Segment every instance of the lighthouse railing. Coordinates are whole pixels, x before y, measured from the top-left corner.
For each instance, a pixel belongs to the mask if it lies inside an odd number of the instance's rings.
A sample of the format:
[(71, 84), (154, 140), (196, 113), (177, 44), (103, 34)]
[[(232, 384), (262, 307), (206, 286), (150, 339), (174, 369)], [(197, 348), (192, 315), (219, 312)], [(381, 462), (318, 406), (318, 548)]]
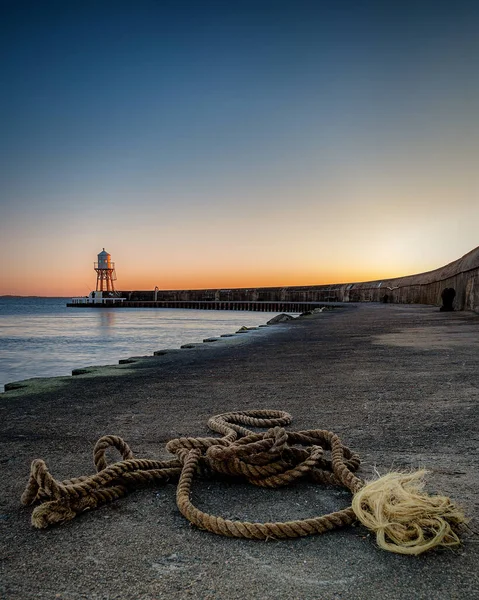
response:
[(91, 296), (75, 297), (72, 298), (72, 304), (95, 304), (112, 305), (116, 305), (124, 302), (125, 298), (113, 297), (93, 297)]

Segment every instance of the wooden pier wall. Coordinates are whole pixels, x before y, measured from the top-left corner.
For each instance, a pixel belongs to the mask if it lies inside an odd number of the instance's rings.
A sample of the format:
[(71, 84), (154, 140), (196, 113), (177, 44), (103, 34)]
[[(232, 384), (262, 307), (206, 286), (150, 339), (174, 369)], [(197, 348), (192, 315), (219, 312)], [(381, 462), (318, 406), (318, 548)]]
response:
[(325, 306), (325, 303), (309, 302), (269, 302), (229, 301), (217, 302), (208, 300), (204, 301), (199, 300), (183, 301), (170, 301), (127, 300), (120, 302), (109, 302), (106, 304), (67, 304), (68, 307), (92, 308), (173, 308), (205, 310), (227, 310), (244, 311), (301, 313)]

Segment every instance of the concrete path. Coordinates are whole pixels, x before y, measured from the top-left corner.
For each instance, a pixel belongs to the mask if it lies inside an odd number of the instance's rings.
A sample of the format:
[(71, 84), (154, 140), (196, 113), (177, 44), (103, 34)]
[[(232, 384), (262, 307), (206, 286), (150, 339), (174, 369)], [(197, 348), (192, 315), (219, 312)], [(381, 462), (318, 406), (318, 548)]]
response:
[[(0, 495), (1, 599), (121, 600), (186, 599), (379, 599), (471, 599), (479, 597), (479, 536), (467, 535), (461, 549), (436, 551), (413, 559), (378, 550), (372, 536), (360, 526), (300, 540), (260, 542), (224, 538), (192, 528), (175, 507), (175, 484), (145, 489), (56, 528), (37, 530), (30, 526), (31, 507), (20, 507), (19, 498), (27, 481), (31, 459), (42, 457), (58, 479), (92, 473), (91, 451), (97, 439), (108, 432), (124, 437), (138, 457), (165, 458), (165, 442), (180, 435), (199, 436), (207, 434), (206, 421), (211, 415), (236, 409), (269, 408), (285, 410), (294, 415), (293, 429), (323, 428), (335, 431), (363, 460), (359, 476), (366, 477), (393, 469), (425, 467), (431, 470), (428, 491), (448, 494), (463, 506), (478, 531), (479, 501), (478, 405), (479, 401), (479, 315), (471, 313), (441, 313), (434, 307), (371, 304), (339, 309), (176, 352), (75, 377), (46, 380), (0, 395), (0, 464), (2, 487)], [(344, 490), (304, 484), (278, 491), (202, 480), (194, 490), (194, 502), (205, 511), (229, 518), (268, 521), (313, 517), (350, 505), (350, 495)]]

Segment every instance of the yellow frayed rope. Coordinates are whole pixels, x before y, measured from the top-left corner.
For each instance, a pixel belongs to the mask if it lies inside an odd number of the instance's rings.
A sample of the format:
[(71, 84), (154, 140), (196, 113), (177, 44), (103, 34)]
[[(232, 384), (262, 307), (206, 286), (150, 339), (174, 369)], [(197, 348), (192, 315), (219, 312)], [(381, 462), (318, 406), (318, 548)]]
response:
[(461, 543), (454, 528), (466, 522), (464, 514), (448, 497), (437, 495), (429, 495), (424, 490), (426, 469), (410, 473), (391, 472), (380, 478), (365, 485), (353, 496), (352, 507), (359, 521), (366, 527), (376, 533), (376, 539), (379, 546), (386, 550), (402, 554), (417, 555), (438, 546), (456, 546)]

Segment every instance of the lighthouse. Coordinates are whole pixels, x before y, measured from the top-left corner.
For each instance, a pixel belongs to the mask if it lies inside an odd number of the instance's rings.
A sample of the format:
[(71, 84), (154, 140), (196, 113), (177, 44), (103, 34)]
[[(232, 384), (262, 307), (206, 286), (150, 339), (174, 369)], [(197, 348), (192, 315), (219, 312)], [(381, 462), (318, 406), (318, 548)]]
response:
[(115, 292), (114, 286), (114, 282), (116, 279), (115, 266), (113, 262), (111, 262), (111, 256), (103, 247), (103, 251), (98, 254), (98, 262), (94, 263), (94, 269), (97, 274), (96, 292)]

